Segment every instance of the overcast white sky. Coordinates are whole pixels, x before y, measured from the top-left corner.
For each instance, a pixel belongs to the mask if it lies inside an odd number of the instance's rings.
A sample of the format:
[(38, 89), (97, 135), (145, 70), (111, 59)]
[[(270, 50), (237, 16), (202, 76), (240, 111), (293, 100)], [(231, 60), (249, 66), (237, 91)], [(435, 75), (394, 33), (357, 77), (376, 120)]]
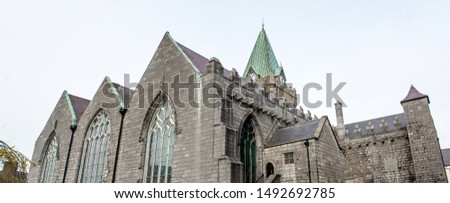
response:
[[(450, 1), (379, 0), (375, 1), (352, 0), (274, 1), (113, 1), (26, 1), (16, 0), (0, 2), (0, 84), (2, 91), (0, 102), (0, 138), (31, 158), (35, 142), (63, 91), (86, 98), (90, 100), (105, 76), (110, 76), (113, 81), (123, 84), (123, 74), (131, 74), (131, 81), (138, 82), (165, 32), (169, 31), (174, 39), (208, 58), (216, 56), (226, 68), (235, 68), (242, 74), (264, 19), (267, 33), (278, 60), (283, 64), (288, 82), (293, 83), (299, 93), (307, 82), (316, 82), (325, 86), (325, 73), (333, 73), (334, 87), (340, 82), (347, 82), (340, 94), (348, 106), (344, 111), (345, 122), (349, 123), (403, 112), (400, 102), (406, 95), (412, 83), (420, 91), (430, 96), (432, 113), (442, 148), (450, 148), (450, 127), (448, 123), (450, 97), (448, 91), (450, 87), (449, 77), (450, 61)], [(318, 116), (328, 115), (335, 124), (334, 109), (323, 106), (310, 111)], [(310, 100), (325, 100), (325, 91), (311, 93)]]

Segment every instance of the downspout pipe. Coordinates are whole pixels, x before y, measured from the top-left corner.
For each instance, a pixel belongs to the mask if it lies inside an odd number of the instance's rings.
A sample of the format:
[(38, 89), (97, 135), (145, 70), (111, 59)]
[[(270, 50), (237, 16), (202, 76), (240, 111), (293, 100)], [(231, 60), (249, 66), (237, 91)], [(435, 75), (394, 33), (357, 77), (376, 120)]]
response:
[(312, 183), (311, 172), (310, 156), (309, 151), (309, 142), (307, 139), (304, 144), (306, 148), (307, 152), (308, 169), (308, 173), (309, 183)]
[(112, 177), (112, 183), (115, 183), (116, 179), (116, 174), (118, 162), (119, 153), (120, 149), (121, 137), (122, 137), (123, 125), (124, 117), (127, 111), (127, 108), (121, 107), (119, 111), (119, 112), (121, 115), (121, 119), (119, 131), (118, 140), (116, 150), (114, 165)]
[(70, 157), (72, 147), (74, 136), (75, 131), (77, 127), (77, 126), (78, 125), (74, 124), (70, 126), (71, 133), (71, 137), (70, 139), (68, 151), (67, 153), (65, 167), (63, 176), (62, 183), (65, 183), (66, 179), (67, 172), (68, 168), (68, 165)]

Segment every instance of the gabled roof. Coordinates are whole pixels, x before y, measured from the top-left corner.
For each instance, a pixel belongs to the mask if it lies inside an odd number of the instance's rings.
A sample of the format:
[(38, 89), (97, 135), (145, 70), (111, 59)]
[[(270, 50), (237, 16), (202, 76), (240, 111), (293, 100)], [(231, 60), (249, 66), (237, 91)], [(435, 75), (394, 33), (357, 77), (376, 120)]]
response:
[(78, 120), (81, 116), (82, 116), (87, 107), (90, 102), (91, 101), (74, 95), (69, 94), (69, 97), (71, 101), (72, 105), (74, 109), (75, 114)]
[(243, 75), (244, 78), (247, 78), (250, 73), (253, 72), (262, 77), (272, 74), (273, 76), (277, 76), (282, 75), (286, 79), (285, 75), (278, 63), (273, 50), (271, 46), (266, 33), (263, 27), (260, 32), (252, 52)]
[(423, 98), (427, 97), (428, 103), (430, 103), (429, 98), (427, 95), (420, 93), (412, 84), (411, 86), (407, 96), (400, 102), (402, 103)]
[(90, 102), (91, 101), (74, 95), (68, 94), (68, 92), (64, 90), (63, 94), (69, 107), (69, 111), (71, 112), (72, 125), (75, 126), (80, 118), (83, 114)]
[(450, 166), (450, 148), (446, 148), (448, 149), (443, 149), (441, 150), (444, 162), (445, 167), (446, 166)]
[(111, 80), (107, 75), (105, 78), (105, 79), (108, 84), (109, 82), (110, 88), (111, 86), (112, 91), (116, 98), (120, 103), (120, 107), (123, 108), (127, 108), (128, 106), (129, 100), (130, 100), (132, 95), (134, 92), (134, 91), (126, 87), (119, 85), (121, 84), (113, 83)]
[(202, 73), (206, 72), (206, 66), (209, 60), (197, 53), (175, 41), (169, 33), (170, 32), (166, 32), (164, 36), (164, 38), (166, 38), (170, 40), (180, 52), (187, 61), (192, 67), (197, 74), (198, 72), (197, 76)]
[[(203, 74), (207, 73), (208, 69), (207, 67), (209, 62), (209, 59), (196, 52), (180, 43), (174, 40), (169, 33), (170, 32), (166, 32), (166, 36), (171, 40), (182, 54), (193, 67), (195, 70), (202, 74)], [(223, 74), (225, 78), (232, 79), (232, 71), (229, 70), (224, 67), (223, 70)], [(247, 82), (247, 81), (243, 80), (245, 81), (241, 81), (241, 84)], [(281, 72), (283, 72), (282, 69)]]
[(209, 60), (201, 55), (192, 50), (177, 42), (176, 43), (184, 53), (187, 57), (192, 63), (202, 74), (207, 72), (207, 67)]
[(269, 147), (271, 147), (285, 144), (294, 142), (299, 141), (310, 139), (314, 137), (316, 132), (319, 127), (319, 124), (321, 120), (315, 120), (302, 124), (300, 124), (290, 127), (279, 129), (273, 137), (268, 146)]
[(125, 107), (128, 107), (129, 102), (134, 91), (117, 83), (113, 83), (115, 88), (117, 92), (123, 100)]

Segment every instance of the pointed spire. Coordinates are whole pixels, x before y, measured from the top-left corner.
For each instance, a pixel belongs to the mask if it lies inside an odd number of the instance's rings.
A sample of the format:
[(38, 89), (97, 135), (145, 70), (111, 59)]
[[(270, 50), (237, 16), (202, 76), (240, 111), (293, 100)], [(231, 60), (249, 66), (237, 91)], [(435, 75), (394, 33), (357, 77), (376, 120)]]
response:
[(407, 95), (401, 102), (402, 103), (423, 98), (427, 97), (428, 103), (430, 103), (428, 95), (423, 94), (418, 91), (412, 84), (410, 88), (410, 89)]
[(250, 73), (254, 73), (261, 77), (268, 76), (270, 73), (274, 76), (283, 76), (284, 80), (286, 78), (284, 74), (278, 63), (273, 50), (271, 46), (264, 28), (264, 23), (262, 29), (259, 34), (254, 47), (243, 75), (244, 78), (248, 78)]

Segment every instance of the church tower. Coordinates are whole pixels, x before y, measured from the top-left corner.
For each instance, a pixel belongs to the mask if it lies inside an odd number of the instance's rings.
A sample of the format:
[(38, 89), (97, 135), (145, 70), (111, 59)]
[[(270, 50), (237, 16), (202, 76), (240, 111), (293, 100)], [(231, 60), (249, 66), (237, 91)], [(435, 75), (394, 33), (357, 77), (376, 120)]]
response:
[(282, 66), (279, 65), (276, 58), (266, 33), (264, 27), (263, 27), (259, 34), (252, 52), (243, 75), (244, 78), (249, 79), (256, 80), (264, 78), (271, 76), (283, 82), (287, 79), (286, 78)]
[(278, 64), (276, 57), (263, 26), (259, 34), (249, 59), (244, 72), (243, 77), (248, 81), (257, 85), (261, 89), (270, 100), (275, 101), (283, 106), (284, 105), (289, 108), (294, 108), (297, 104), (296, 90), (290, 84), (286, 83), (286, 77), (282, 65)]
[(446, 177), (441, 152), (436, 131), (429, 107), (430, 100), (428, 96), (419, 92), (415, 87), (411, 85), (408, 95), (401, 102), (407, 122), (407, 129), (415, 174), (416, 178), (415, 182), (446, 182)]

